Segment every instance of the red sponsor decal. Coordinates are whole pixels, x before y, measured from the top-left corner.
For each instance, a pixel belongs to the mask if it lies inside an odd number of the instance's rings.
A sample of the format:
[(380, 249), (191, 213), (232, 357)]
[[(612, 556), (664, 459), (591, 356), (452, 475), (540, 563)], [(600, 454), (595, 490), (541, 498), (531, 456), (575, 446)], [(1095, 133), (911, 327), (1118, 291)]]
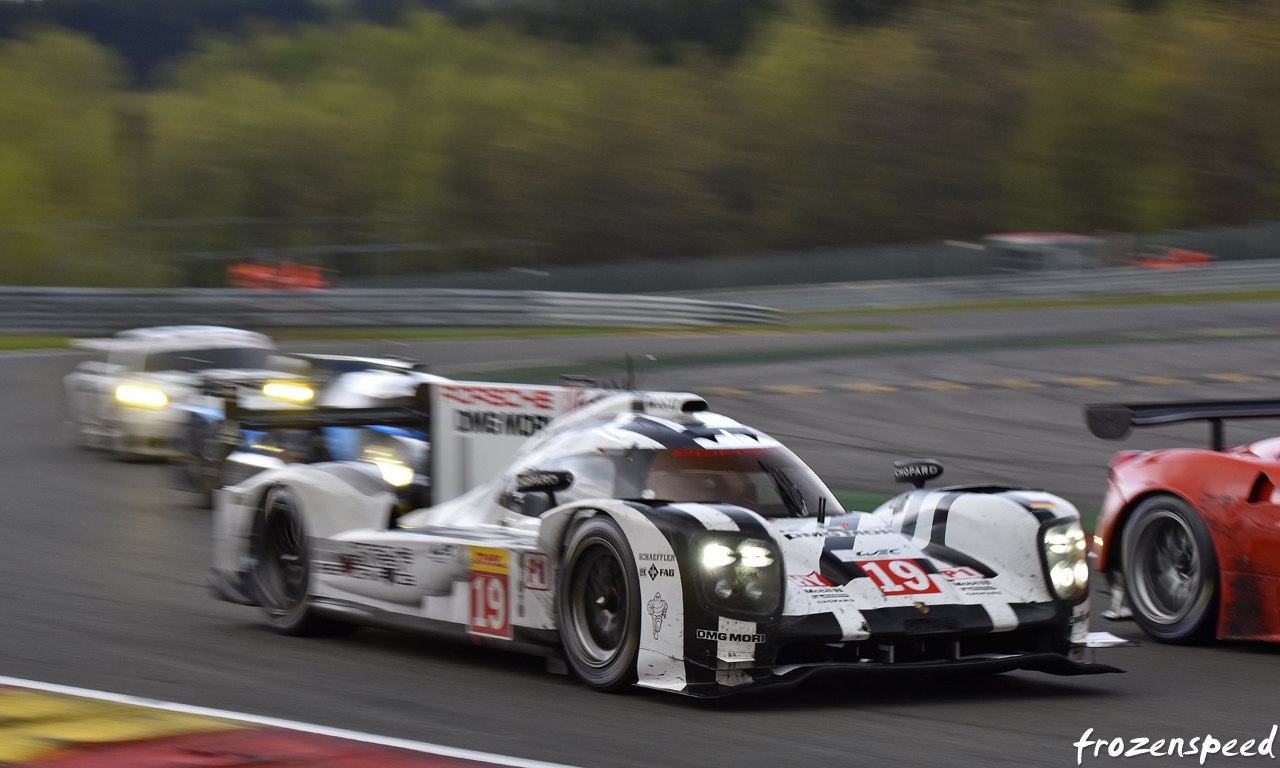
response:
[(855, 562), (887, 596), (924, 594), (941, 592), (939, 587), (930, 579), (929, 575), (917, 561), (905, 559), (893, 560), (864, 560)]
[(482, 404), (496, 407), (515, 408), (533, 408), (541, 410), (554, 410), (555, 391), (547, 390), (528, 390), (505, 387), (466, 386), (451, 385), (442, 387), (442, 397), (461, 404), (470, 405)]
[(986, 578), (982, 573), (973, 568), (965, 566), (959, 566), (959, 567), (939, 569), (939, 573), (949, 580), (954, 581), (961, 581), (974, 580)]
[(472, 634), (508, 639), (513, 636), (509, 618), (509, 599), (508, 582), (509, 574), (508, 561), (509, 553), (505, 550), (477, 547), (471, 547), (471, 616), (469, 630)]
[(549, 589), (550, 575), (550, 566), (548, 556), (542, 553), (533, 552), (524, 554), (523, 583), (524, 587), (531, 590), (545, 591)]
[(806, 575), (791, 575), (787, 578), (802, 587), (830, 587), (834, 585), (823, 577), (818, 572), (814, 571)]

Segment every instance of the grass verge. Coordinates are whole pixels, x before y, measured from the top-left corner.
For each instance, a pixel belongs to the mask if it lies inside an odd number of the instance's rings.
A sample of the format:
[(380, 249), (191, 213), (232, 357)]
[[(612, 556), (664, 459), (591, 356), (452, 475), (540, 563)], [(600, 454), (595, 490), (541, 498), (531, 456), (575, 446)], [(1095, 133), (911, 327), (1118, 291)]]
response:
[(64, 348), (68, 346), (69, 338), (60, 336), (18, 335), (0, 335), (0, 350), (28, 350)]
[[(776, 335), (813, 332), (856, 331), (874, 332), (911, 330), (909, 326), (881, 323), (849, 323), (851, 324), (762, 325), (652, 328), (612, 327), (512, 327), (490, 328), (375, 328), (353, 329), (285, 329), (269, 330), (270, 335), (279, 340), (405, 340), (574, 337), (617, 335), (643, 336), (756, 335)], [(66, 348), (71, 337), (39, 335), (0, 334), (0, 350), (17, 350)]]

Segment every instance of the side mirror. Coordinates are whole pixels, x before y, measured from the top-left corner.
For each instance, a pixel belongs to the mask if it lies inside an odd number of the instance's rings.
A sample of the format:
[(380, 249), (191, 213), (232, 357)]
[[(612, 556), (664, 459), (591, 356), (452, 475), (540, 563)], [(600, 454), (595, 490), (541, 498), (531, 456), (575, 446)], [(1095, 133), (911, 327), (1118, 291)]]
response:
[(553, 493), (565, 490), (571, 486), (574, 480), (572, 473), (565, 471), (532, 471), (518, 474), (516, 480), (516, 490), (520, 492), (544, 492)]
[(894, 476), (895, 482), (904, 483), (911, 483), (917, 489), (922, 488), (928, 480), (935, 479), (943, 474), (943, 466), (935, 460), (929, 459), (906, 459), (894, 461)]

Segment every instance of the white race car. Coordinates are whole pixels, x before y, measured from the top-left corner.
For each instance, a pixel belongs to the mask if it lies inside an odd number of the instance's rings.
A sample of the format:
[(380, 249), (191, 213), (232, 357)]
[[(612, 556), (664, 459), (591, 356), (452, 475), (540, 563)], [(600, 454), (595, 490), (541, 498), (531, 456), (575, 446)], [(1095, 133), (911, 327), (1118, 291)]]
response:
[(1060, 675), (1119, 671), (1084, 659), (1089, 613), (1084, 536), (1075, 507), (1050, 493), (1000, 486), (922, 489), (942, 468), (927, 460), (900, 462), (894, 473), (918, 486), (871, 513), (845, 512), (821, 480), (794, 454), (765, 434), (711, 411), (696, 395), (453, 381), (418, 373), (416, 404), (367, 411), (316, 409), (307, 414), (237, 413), (237, 418), (298, 428), (371, 423), (431, 430), (430, 502), (409, 512), (386, 470), (400, 459), (299, 464), (262, 472), (215, 495), (214, 584), (225, 599), (262, 607), (271, 626), (286, 634), (309, 634), (365, 625), (421, 630), (546, 655), (551, 668), (570, 668), (587, 684), (606, 691), (630, 684), (700, 696), (722, 695), (755, 687), (793, 684), (820, 670), (865, 673), (1043, 671)]
[(221, 401), (209, 392), (210, 385), (250, 386), (260, 391), (261, 396), (285, 402), (308, 402), (313, 392), (298, 375), (279, 370), (273, 342), (261, 333), (213, 326), (168, 326), (123, 331), (110, 338), (79, 340), (74, 345), (96, 353), (95, 359), (81, 363), (74, 372), (64, 378), (68, 422), (81, 444), (123, 455), (170, 457), (175, 455), (174, 441), (187, 420), (189, 407), (221, 407)]

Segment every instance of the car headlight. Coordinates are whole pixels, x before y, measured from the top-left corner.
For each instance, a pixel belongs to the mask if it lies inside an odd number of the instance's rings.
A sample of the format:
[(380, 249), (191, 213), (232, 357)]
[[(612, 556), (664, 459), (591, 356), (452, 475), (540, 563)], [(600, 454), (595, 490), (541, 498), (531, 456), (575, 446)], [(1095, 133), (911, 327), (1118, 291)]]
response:
[(157, 388), (134, 384), (122, 384), (115, 390), (115, 397), (120, 403), (131, 406), (150, 408), (162, 408), (168, 403), (168, 399), (164, 392)]
[(1067, 600), (1080, 596), (1087, 589), (1089, 574), (1086, 558), (1086, 543), (1084, 533), (1078, 521), (1071, 521), (1050, 526), (1044, 529), (1042, 543), (1048, 577), (1051, 587), (1059, 599)]
[(701, 580), (704, 596), (712, 606), (728, 614), (768, 615), (776, 609), (781, 599), (782, 584), (780, 559), (772, 543), (757, 539), (729, 539), (717, 537), (712, 539), (703, 539), (694, 546), (701, 569)]
[(406, 486), (413, 482), (415, 475), (414, 469), (406, 463), (397, 452), (378, 446), (367, 446), (361, 451), (360, 460), (374, 464), (387, 482), (396, 487)]
[(270, 397), (295, 402), (302, 403), (311, 401), (314, 396), (313, 390), (309, 387), (299, 383), (283, 382), (269, 382), (263, 386), (263, 393)]

